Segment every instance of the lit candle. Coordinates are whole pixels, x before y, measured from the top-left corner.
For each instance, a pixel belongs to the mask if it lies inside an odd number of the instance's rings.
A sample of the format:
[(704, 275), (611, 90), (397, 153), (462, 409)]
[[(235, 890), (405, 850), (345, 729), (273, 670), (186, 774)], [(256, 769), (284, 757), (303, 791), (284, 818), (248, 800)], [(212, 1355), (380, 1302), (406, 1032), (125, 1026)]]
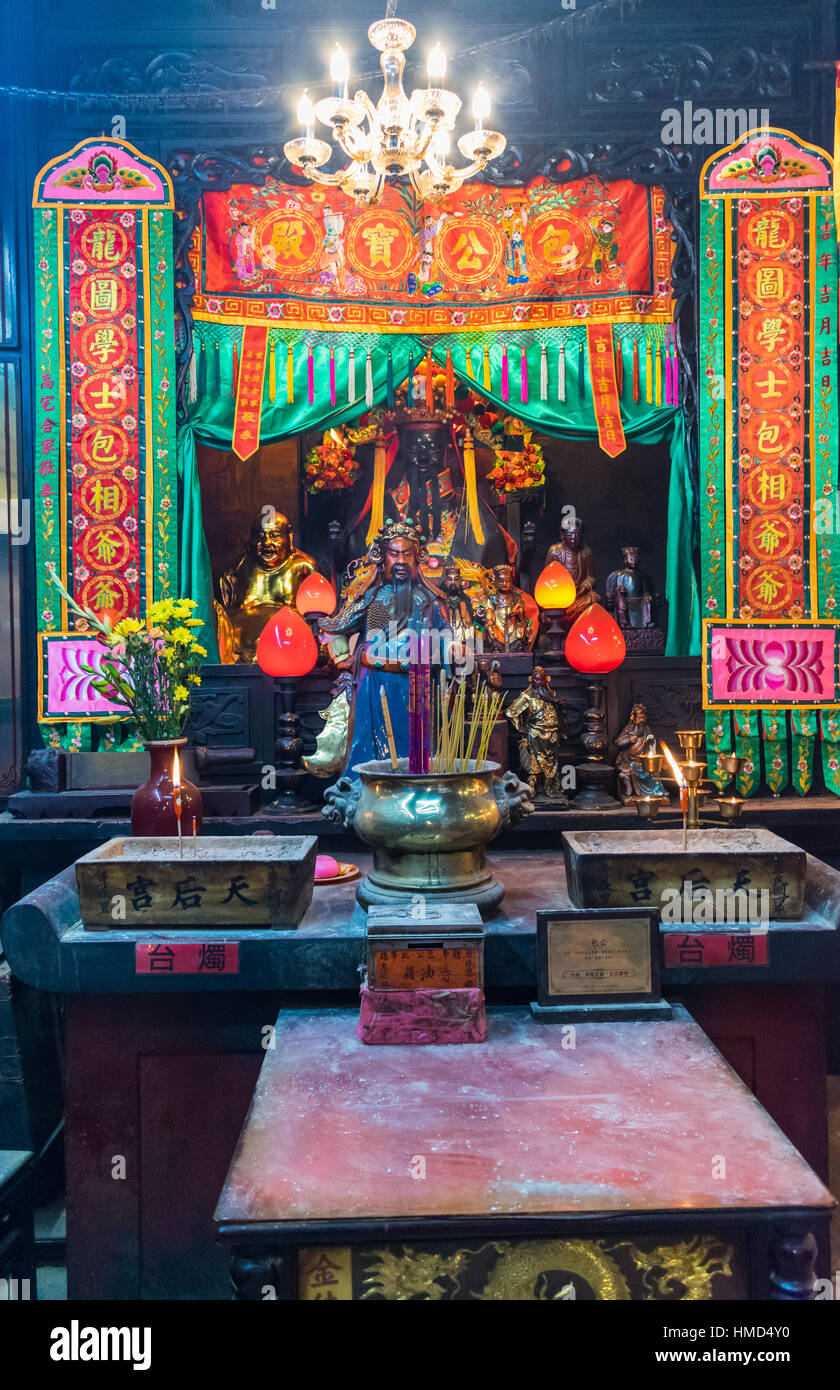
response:
[(339, 99), (346, 100), (349, 75), (349, 60), (339, 44), (337, 44), (330, 65), (330, 76), (336, 90), (335, 94)]
[(177, 749), (174, 751), (172, 776), (174, 807), (176, 817), (179, 848), (179, 857), (183, 859), (182, 825), (181, 821), (182, 813), (182, 791), (179, 756)]
[(427, 73), (430, 87), (437, 88), (442, 84), (446, 74), (447, 62), (446, 55), (439, 42), (438, 42), (429, 54), (427, 61)]
[(490, 97), (483, 85), (480, 83), (473, 97), (473, 113), (476, 123), (476, 131), (481, 132), (484, 130), (484, 122), (489, 116), (491, 108)]

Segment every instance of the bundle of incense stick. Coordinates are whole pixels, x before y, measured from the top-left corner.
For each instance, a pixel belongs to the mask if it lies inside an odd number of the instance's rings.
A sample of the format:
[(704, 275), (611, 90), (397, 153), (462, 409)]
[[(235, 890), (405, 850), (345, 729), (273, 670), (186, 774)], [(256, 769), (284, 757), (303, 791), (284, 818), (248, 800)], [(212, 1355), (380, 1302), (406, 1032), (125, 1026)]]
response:
[(467, 684), (465, 679), (446, 680), (445, 673), (441, 671), (435, 721), (436, 745), (430, 771), (442, 774), (469, 771), (471, 764), (476, 768), (486, 762), (490, 739), (504, 699), (501, 693), (490, 694), (487, 684), (482, 681), (474, 702), (472, 716), (467, 733), (466, 706)]

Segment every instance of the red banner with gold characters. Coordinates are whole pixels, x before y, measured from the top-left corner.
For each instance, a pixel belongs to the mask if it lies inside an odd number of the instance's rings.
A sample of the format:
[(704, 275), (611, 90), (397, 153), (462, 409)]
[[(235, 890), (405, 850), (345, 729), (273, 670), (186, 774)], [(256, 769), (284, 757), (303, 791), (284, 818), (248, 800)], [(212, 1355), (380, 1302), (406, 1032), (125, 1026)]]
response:
[(587, 327), (587, 335), (594, 407), (598, 430), (600, 447), (611, 457), (615, 457), (625, 449), (626, 443), (621, 418), (615, 367), (615, 350), (611, 323), (595, 324), (589, 323)]
[(139, 450), (138, 434), (137, 267), (134, 212), (74, 208), (69, 217), (69, 301), (70, 399), (73, 533), (72, 572), (74, 598), (98, 613), (109, 613), (115, 621), (138, 612), (140, 563)]
[(738, 515), (741, 600), (751, 618), (801, 617), (805, 611), (805, 494), (803, 473), (806, 415), (806, 373), (804, 255), (804, 206), (801, 197), (740, 199), (737, 210), (737, 312), (742, 342), (737, 380), (736, 452), (741, 503)]
[(289, 327), (434, 333), (549, 326), (583, 319), (670, 323), (673, 313), (670, 273), (672, 253), (671, 227), (664, 215), (664, 191), (624, 181), (605, 183), (591, 176), (562, 185), (541, 177), (518, 189), (468, 183), (439, 203), (421, 203), (411, 191), (388, 184), (379, 205), (362, 209), (338, 189), (283, 184), (268, 178), (262, 188), (244, 184), (204, 194), (202, 225), (196, 232), (192, 254), (196, 275), (195, 316), (239, 324), (280, 319)]

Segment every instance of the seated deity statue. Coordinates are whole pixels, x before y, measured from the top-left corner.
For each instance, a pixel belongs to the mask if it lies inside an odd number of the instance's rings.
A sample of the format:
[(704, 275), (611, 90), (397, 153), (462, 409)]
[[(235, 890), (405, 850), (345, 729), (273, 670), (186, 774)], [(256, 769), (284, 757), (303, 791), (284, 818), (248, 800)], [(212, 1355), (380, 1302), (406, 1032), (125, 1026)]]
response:
[(549, 548), (546, 563), (557, 561), (565, 566), (575, 583), (576, 597), (570, 606), (563, 611), (561, 622), (564, 627), (570, 628), (577, 618), (593, 604), (600, 601), (600, 596), (595, 589), (595, 579), (591, 549), (582, 544), (583, 523), (579, 516), (573, 515), (562, 523), (560, 540)]
[(262, 519), (252, 526), (249, 542), (244, 552), (221, 577), (219, 583), (220, 598), (216, 602), (220, 658), (223, 664), (255, 662), (257, 641), (270, 618), (280, 607), (293, 605), (298, 589), (305, 578), (316, 570), (315, 560), (295, 547), (288, 517), (274, 511), (270, 520)]
[(608, 609), (624, 634), (628, 650), (664, 651), (664, 635), (655, 620), (656, 598), (654, 581), (639, 568), (639, 548), (634, 545), (621, 546), (623, 565), (608, 576), (606, 584), (606, 600)]
[(491, 573), (492, 585), (483, 603), (475, 610), (476, 616), (483, 627), (483, 647), (485, 651), (510, 652), (524, 652), (530, 650), (534, 636), (522, 591), (515, 586), (513, 566), (502, 564), (494, 567)]
[(660, 778), (647, 770), (641, 759), (643, 754), (656, 752), (656, 738), (647, 722), (647, 713), (644, 704), (638, 703), (633, 706), (629, 721), (614, 741), (618, 752), (615, 762), (619, 795), (622, 804), (630, 804), (638, 797), (657, 797), (667, 804), (669, 799)]

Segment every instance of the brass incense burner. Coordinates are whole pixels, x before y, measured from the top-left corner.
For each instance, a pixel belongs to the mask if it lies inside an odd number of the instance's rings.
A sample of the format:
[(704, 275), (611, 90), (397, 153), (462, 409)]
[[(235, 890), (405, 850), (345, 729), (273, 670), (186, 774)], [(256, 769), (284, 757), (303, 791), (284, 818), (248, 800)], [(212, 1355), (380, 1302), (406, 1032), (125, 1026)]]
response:
[(492, 912), (503, 899), (504, 890), (486, 864), (486, 845), (502, 830), (508, 828), (532, 810), (530, 787), (510, 772), (499, 777), (500, 767), (494, 762), (471, 763), (468, 772), (409, 774), (407, 759), (400, 759), (395, 770), (389, 761), (372, 761), (354, 766), (354, 780), (344, 776), (326, 794), (325, 817), (353, 831), (373, 849), (373, 867), (357, 887), (357, 900), (365, 907), (420, 895), (476, 903), (484, 916)]

